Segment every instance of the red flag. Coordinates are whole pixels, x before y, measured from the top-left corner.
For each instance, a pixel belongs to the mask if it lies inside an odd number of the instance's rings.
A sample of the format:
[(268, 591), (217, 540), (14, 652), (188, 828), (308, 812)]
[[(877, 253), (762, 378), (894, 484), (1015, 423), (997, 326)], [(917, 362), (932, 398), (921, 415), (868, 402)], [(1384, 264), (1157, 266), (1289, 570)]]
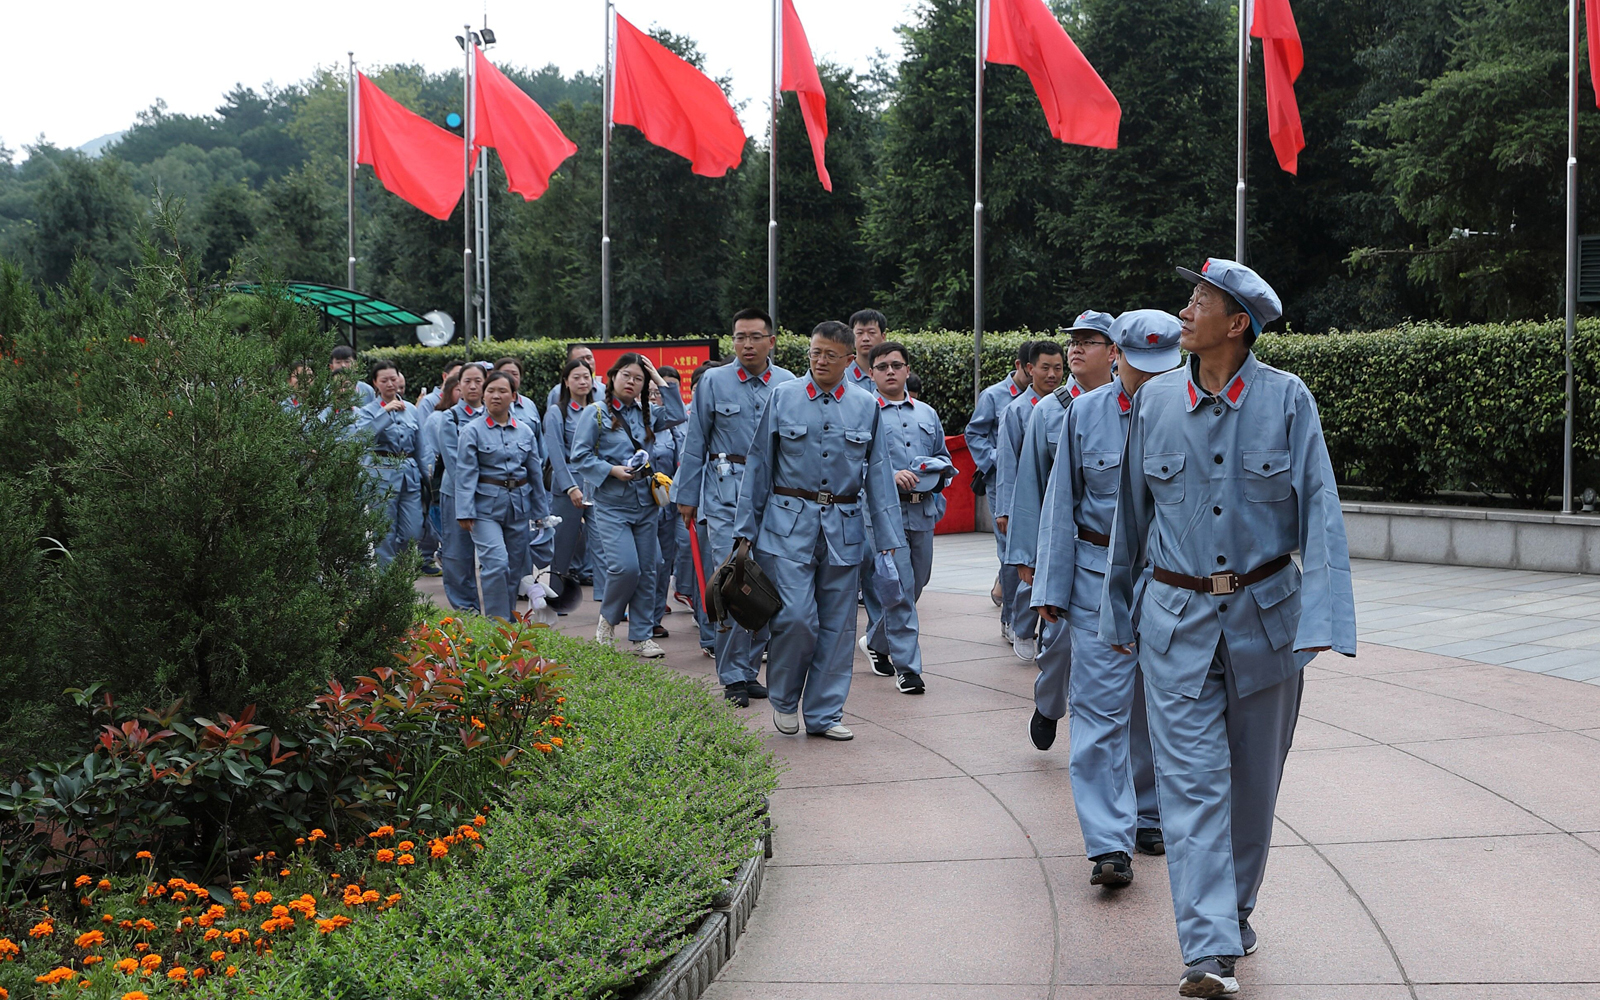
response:
[(1289, 0), (1255, 0), (1250, 35), (1263, 40), (1269, 134), (1281, 168), (1292, 174), (1297, 174), (1297, 158), (1305, 143), (1293, 85), (1303, 68), (1303, 51)]
[(1600, 33), (1600, 3), (1595, 0), (1585, 0), (1586, 24), (1592, 87), (1595, 93), (1597, 106), (1600, 106), (1600, 60), (1600, 53), (1596, 49), (1596, 38)]
[(550, 175), (578, 149), (538, 104), (511, 81), (475, 47), (475, 105), (474, 146), (495, 148), (507, 175), (509, 190), (520, 194), (528, 201), (537, 199), (548, 189)]
[(462, 139), (406, 109), (376, 86), (363, 74), (358, 73), (358, 163), (372, 165), (383, 186), (410, 204), (439, 219), (447, 219), (464, 190)]
[(780, 90), (796, 92), (819, 178), (824, 188), (831, 193), (831, 180), (825, 165), (825, 147), (827, 135), (826, 99), (808, 40), (791, 0), (783, 0), (782, 45), (782, 70), (780, 80)]
[(613, 122), (637, 127), (649, 141), (689, 159), (695, 174), (717, 178), (740, 164), (746, 139), (743, 129), (720, 86), (617, 14), (613, 101)]
[(1024, 70), (1032, 82), (1054, 137), (1064, 142), (1104, 148), (1116, 148), (1120, 120), (1120, 104), (1042, 0), (989, 0), (989, 35), (985, 61), (1018, 66)]

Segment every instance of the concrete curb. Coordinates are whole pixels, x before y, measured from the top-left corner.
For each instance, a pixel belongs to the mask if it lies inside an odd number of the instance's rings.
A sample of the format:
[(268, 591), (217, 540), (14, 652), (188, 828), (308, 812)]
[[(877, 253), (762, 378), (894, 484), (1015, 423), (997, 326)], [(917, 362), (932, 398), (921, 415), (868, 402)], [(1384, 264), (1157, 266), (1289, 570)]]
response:
[(713, 900), (713, 910), (701, 923), (694, 936), (644, 988), (632, 1000), (697, 1000), (732, 955), (737, 941), (744, 931), (754, 908), (764, 879), (766, 860), (770, 855), (770, 832), (758, 844), (756, 853), (741, 865), (729, 889)]

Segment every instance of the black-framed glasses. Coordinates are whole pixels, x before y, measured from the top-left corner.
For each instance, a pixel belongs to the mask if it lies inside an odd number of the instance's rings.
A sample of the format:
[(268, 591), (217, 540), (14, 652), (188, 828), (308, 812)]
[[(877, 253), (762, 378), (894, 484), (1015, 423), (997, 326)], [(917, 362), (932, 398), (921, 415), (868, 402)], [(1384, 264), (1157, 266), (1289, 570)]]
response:
[(904, 362), (893, 361), (895, 362), (882, 362), (872, 365), (872, 370), (879, 373), (887, 374), (891, 372), (898, 372), (908, 369), (909, 365)]
[(1069, 341), (1069, 347), (1084, 349), (1095, 346), (1104, 347), (1109, 347), (1113, 346), (1112, 341), (1101, 339), (1089, 339), (1071, 338)]

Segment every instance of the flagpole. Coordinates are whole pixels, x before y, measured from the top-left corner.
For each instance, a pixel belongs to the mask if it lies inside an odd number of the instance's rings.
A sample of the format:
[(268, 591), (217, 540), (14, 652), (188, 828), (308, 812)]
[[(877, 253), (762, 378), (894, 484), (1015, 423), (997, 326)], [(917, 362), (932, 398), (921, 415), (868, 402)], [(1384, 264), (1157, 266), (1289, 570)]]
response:
[(773, 0), (772, 15), (772, 42), (771, 103), (769, 157), (768, 286), (768, 313), (772, 318), (775, 333), (778, 322), (778, 222), (778, 115), (780, 104), (780, 67), (781, 49), (780, 6), (783, 0)]
[(1239, 7), (1238, 86), (1238, 129), (1236, 207), (1236, 234), (1235, 259), (1243, 264), (1246, 259), (1246, 224), (1247, 164), (1246, 160), (1247, 140), (1248, 102), (1249, 22), (1250, 12), (1253, 5), (1241, 0)]
[(975, 0), (975, 82), (973, 247), (974, 387), (974, 403), (975, 407), (983, 389), (982, 366), (983, 298), (983, 222), (982, 179), (983, 121), (985, 0)]
[(605, 54), (603, 88), (602, 194), (601, 279), (601, 342), (608, 342), (610, 337), (611, 317), (611, 282), (610, 237), (609, 230), (613, 72), (613, 5), (611, 0), (605, 0)]
[(463, 86), (463, 176), (464, 182), (462, 198), (463, 222), (463, 339), (470, 343), (474, 336), (474, 315), (472, 300), (474, 259), (473, 254), (472, 191), (472, 66), (475, 46), (471, 26), (466, 24), (462, 38), (465, 56)]
[(1576, 316), (1579, 257), (1578, 253), (1577, 122), (1579, 99), (1578, 68), (1578, 0), (1569, 0), (1569, 79), (1568, 154), (1566, 165), (1566, 182), (1565, 357), (1565, 407), (1563, 465), (1562, 513), (1573, 513), (1573, 458), (1575, 391), (1573, 356)]
[[(349, 61), (347, 79), (347, 288), (353, 292), (356, 288), (355, 224), (354, 192), (356, 165), (359, 154), (358, 118), (353, 51), (348, 51)], [(355, 330), (353, 322), (350, 327), (350, 347), (355, 348)]]

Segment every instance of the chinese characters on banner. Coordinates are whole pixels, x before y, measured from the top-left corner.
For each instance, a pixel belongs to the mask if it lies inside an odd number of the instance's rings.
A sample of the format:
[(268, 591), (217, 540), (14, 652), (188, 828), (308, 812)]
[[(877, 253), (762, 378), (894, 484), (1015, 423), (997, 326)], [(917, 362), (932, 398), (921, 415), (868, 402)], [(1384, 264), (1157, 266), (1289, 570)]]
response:
[(594, 353), (597, 370), (595, 375), (603, 377), (617, 358), (626, 353), (638, 353), (649, 359), (656, 367), (671, 366), (681, 374), (680, 391), (686, 407), (692, 400), (691, 375), (701, 363), (718, 358), (718, 344), (716, 340), (702, 340), (673, 340), (669, 341), (593, 343), (588, 345)]

